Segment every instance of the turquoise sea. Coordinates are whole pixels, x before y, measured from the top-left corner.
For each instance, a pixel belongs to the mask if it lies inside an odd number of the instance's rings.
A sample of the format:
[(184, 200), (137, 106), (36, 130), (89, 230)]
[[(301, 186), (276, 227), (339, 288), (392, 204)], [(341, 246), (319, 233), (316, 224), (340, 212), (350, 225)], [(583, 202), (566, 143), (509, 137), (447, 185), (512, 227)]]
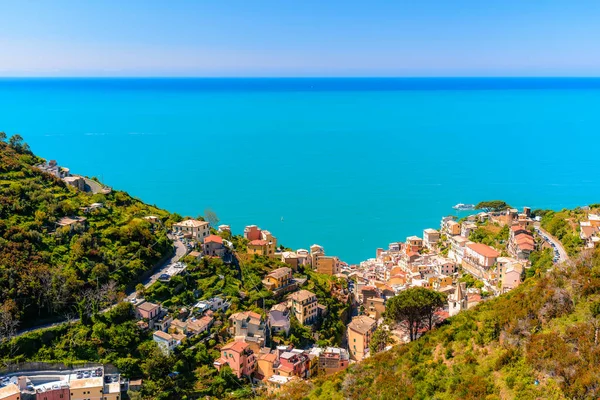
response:
[(451, 205), (490, 199), (503, 199), (515, 206), (561, 209), (600, 201), (600, 177), (597, 150), (600, 133), (600, 79), (311, 79), (0, 79), (0, 130), (21, 134), (36, 153), (82, 174), (99, 177), (107, 184), (174, 212), (195, 216), (210, 208), (239, 234), (246, 224), (256, 224), (273, 232), (284, 245), (296, 248), (318, 243), (330, 254), (352, 263), (374, 256), (376, 248), (439, 225), (440, 218), (453, 212)]

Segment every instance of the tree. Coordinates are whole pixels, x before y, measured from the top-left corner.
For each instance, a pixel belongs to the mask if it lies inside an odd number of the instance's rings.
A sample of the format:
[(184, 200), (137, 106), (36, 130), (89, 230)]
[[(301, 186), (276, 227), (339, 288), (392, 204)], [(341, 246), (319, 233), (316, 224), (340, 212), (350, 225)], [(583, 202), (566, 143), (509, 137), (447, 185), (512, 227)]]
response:
[(373, 334), (370, 344), (370, 350), (371, 354), (374, 354), (383, 351), (387, 345), (392, 343), (389, 330), (381, 328), (378, 328)]
[(478, 209), (488, 209), (492, 211), (501, 211), (511, 207), (506, 202), (499, 200), (493, 200), (491, 201), (483, 201), (477, 204), (475, 208)]
[(6, 133), (4, 131), (0, 131), (0, 141), (5, 141), (7, 137)]
[(16, 134), (11, 136), (9, 140), (9, 145), (15, 149), (16, 150), (22, 152), (28, 152), (30, 151), (29, 147), (24, 141), (23, 137), (18, 134)]
[(388, 301), (385, 314), (387, 318), (397, 323), (403, 323), (407, 326), (410, 340), (415, 340), (420, 329), (424, 327), (432, 328), (434, 320), (434, 315), (437, 310), (443, 306), (446, 297), (441, 293), (420, 287), (413, 287), (402, 292)]
[(136, 292), (138, 297), (144, 297), (146, 292), (146, 288), (145, 287), (142, 283), (138, 283), (135, 288)]
[(13, 316), (17, 309), (16, 303), (12, 300), (8, 300), (0, 306), (0, 344), (9, 343), (9, 345), (6, 352), (12, 356), (16, 349), (11, 339), (16, 335), (19, 321)]
[(214, 227), (216, 227), (217, 226), (219, 222), (219, 218), (217, 217), (216, 213), (209, 208), (208, 208), (204, 210), (204, 218)]

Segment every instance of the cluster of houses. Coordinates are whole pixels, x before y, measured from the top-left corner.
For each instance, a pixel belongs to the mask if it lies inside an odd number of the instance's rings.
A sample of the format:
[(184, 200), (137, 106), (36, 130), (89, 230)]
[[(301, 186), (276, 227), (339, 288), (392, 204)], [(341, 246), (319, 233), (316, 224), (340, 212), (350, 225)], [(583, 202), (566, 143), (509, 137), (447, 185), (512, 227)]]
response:
[(97, 193), (102, 193), (106, 194), (111, 192), (112, 189), (89, 179), (78, 175), (72, 175), (69, 168), (61, 167), (58, 165), (56, 160), (50, 160), (46, 162), (35, 166), (38, 169), (59, 179), (60, 179), (70, 186), (82, 191)]
[(242, 340), (236, 340), (221, 347), (221, 356), (214, 362), (214, 366), (219, 370), (225, 366), (229, 366), (234, 374), (239, 378), (244, 377), (256, 382), (263, 381), (269, 389), (275, 390), (295, 379), (306, 379), (318, 375), (328, 375), (346, 369), (350, 362), (348, 351), (342, 348), (332, 347), (323, 348), (313, 347), (307, 350), (297, 349), (290, 345), (284, 345), (278, 346), (274, 349), (266, 348), (258, 348), (255, 343)]
[[(531, 252), (537, 248), (533, 234), (533, 227), (534, 221), (531, 217), (531, 210), (526, 206), (521, 214), (515, 209), (508, 209), (504, 212), (488, 213), (483, 212), (467, 218), (467, 221), (461, 224), (448, 217), (442, 220), (442, 231), (446, 236), (450, 245), (448, 256), (460, 264), (464, 271), (484, 281), (488, 290), (496, 294), (503, 293), (514, 288), (520, 284), (524, 270), (530, 266), (529, 259)], [(490, 221), (499, 225), (509, 227), (509, 235), (506, 248), (508, 253), (503, 257), (499, 251), (485, 244), (471, 242), (468, 238), (471, 232), (469, 228), (477, 222), (484, 222)]]
[(580, 229), (579, 234), (584, 243), (586, 248), (592, 248), (596, 246), (596, 244), (600, 242), (600, 215), (596, 214), (589, 213), (586, 220), (580, 222)]
[(149, 329), (153, 331), (153, 339), (165, 354), (172, 352), (174, 348), (178, 346), (187, 339), (203, 333), (209, 331), (215, 322), (214, 313), (218, 311), (226, 311), (229, 307), (229, 303), (217, 297), (201, 301), (192, 307), (191, 311), (184, 308), (179, 311), (178, 315), (172, 315), (166, 310), (157, 304), (142, 300), (135, 305), (135, 313), (138, 320), (138, 327), (143, 330)]
[[(490, 291), (496, 294), (512, 289), (520, 283), (524, 268), (528, 266), (529, 255), (536, 247), (530, 228), (533, 224), (527, 208), (520, 214), (513, 210), (498, 214), (480, 213), (460, 222), (452, 218), (443, 218), (440, 229), (424, 229), (423, 237), (411, 236), (404, 242), (391, 243), (387, 250), (378, 249), (376, 257), (356, 265), (349, 265), (340, 261), (337, 257), (326, 255), (322, 246), (312, 245), (308, 250), (284, 251), (277, 248), (277, 239), (268, 231), (251, 224), (244, 229), (248, 254), (271, 257), (282, 261), (286, 266), (274, 269), (263, 278), (262, 285), (281, 301), (263, 315), (250, 310), (237, 312), (229, 316), (227, 323), (231, 341), (220, 348), (220, 356), (213, 364), (218, 369), (228, 366), (236, 376), (263, 382), (273, 390), (295, 379), (304, 379), (319, 373), (332, 373), (346, 368), (350, 362), (359, 361), (370, 356), (370, 345), (374, 333), (383, 320), (387, 300), (410, 287), (419, 286), (448, 293), (448, 307), (436, 315), (438, 321), (478, 304), (481, 300), (480, 290), (458, 282), (460, 269), (484, 281)], [(347, 280), (349, 289), (331, 287), (332, 295), (358, 305), (360, 311), (347, 326), (344, 348), (329, 348), (295, 349), (289, 346), (268, 347), (275, 336), (286, 336), (290, 333), (292, 317), (304, 326), (312, 326), (327, 313), (327, 308), (318, 302), (316, 294), (302, 288), (306, 279), (293, 276), (300, 267)], [(187, 338), (209, 330), (214, 321), (213, 312), (227, 310), (228, 304), (217, 298), (195, 304), (191, 313), (181, 311), (177, 317), (166, 314), (159, 305), (144, 302), (136, 306), (142, 328), (154, 329), (153, 338), (165, 352), (169, 352)], [(174, 225), (177, 234), (198, 242), (200, 250), (189, 254), (198, 257), (224, 257), (231, 247), (221, 236), (211, 235), (209, 222), (187, 220)], [(469, 235), (478, 228), (478, 224), (489, 220), (510, 226), (507, 256), (487, 245), (469, 241)], [(399, 328), (391, 335), (399, 342), (408, 341), (408, 333)], [(220, 226), (219, 231), (229, 230), (229, 226)]]
[[(376, 257), (362, 262), (358, 265), (342, 265), (340, 274), (348, 277), (354, 300), (361, 307), (362, 317), (374, 322), (373, 329), (380, 323), (388, 299), (411, 287), (422, 287), (446, 293), (448, 300), (448, 306), (436, 315), (438, 321), (477, 305), (482, 299), (480, 289), (467, 287), (458, 281), (460, 271), (470, 274), (484, 283), (484, 288), (491, 294), (497, 295), (513, 289), (521, 283), (525, 269), (529, 267), (529, 255), (537, 248), (533, 233), (533, 222), (528, 207), (520, 213), (514, 209), (493, 213), (482, 212), (468, 217), (460, 223), (453, 217), (442, 218), (440, 230), (429, 228), (424, 230), (422, 237), (414, 236), (407, 237), (405, 242), (390, 243), (387, 250), (377, 249)], [(487, 245), (470, 241), (469, 236), (485, 221), (510, 228), (505, 254)], [(352, 357), (354, 340), (348, 341), (351, 358), (358, 359), (368, 355), (369, 336), (364, 335), (366, 353), (360, 354), (360, 344), (356, 356)], [(401, 330), (393, 331), (393, 337), (399, 342), (408, 341), (408, 333)], [(348, 327), (348, 336), (360, 330), (350, 328), (354, 321)], [(367, 323), (361, 326), (372, 326)], [(366, 333), (370, 330), (363, 328)]]

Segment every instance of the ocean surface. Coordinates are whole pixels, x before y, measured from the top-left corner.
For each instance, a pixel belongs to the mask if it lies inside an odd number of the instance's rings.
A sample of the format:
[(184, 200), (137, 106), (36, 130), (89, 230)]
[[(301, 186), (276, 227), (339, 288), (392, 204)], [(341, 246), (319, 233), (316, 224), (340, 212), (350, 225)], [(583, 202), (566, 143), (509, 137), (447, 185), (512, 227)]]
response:
[(0, 130), (21, 134), (36, 153), (80, 174), (99, 177), (107, 184), (181, 215), (200, 216), (208, 207), (239, 234), (248, 223), (270, 230), (285, 246), (304, 249), (315, 243), (323, 245), (327, 254), (336, 255), (353, 264), (375, 255), (375, 250), (430, 227), (439, 228), (440, 217), (453, 213), (452, 205), (499, 198), (519, 207), (562, 209), (600, 201), (600, 166), (597, 151), (600, 135), (600, 79), (303, 79), (0, 79)]

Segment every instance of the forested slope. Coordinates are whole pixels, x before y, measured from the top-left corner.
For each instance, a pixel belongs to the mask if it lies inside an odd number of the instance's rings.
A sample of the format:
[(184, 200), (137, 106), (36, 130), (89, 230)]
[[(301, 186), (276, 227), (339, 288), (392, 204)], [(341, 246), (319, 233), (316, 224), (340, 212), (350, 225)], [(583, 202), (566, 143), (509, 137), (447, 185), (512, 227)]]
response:
[[(92, 194), (79, 191), (67, 185), (61, 180), (34, 167), (42, 160), (32, 154), (24, 144), (0, 142), (0, 283), (0, 310), (3, 318), (18, 321), (20, 327), (32, 326), (43, 320), (71, 314), (81, 314), (81, 307), (89, 307), (91, 299), (98, 299), (96, 307), (111, 301), (121, 291), (171, 250), (172, 246), (163, 227), (154, 228), (142, 217), (157, 214), (167, 225), (171, 223), (169, 214), (118, 191), (107, 194)], [(86, 226), (75, 229), (57, 226), (57, 221), (66, 216), (82, 216), (87, 219)], [(103, 207), (85, 214), (80, 208), (102, 202)]]
[(600, 320), (600, 250), (582, 255), (574, 263), (557, 267), (542, 276), (532, 278), (508, 294), (481, 304), (448, 320), (446, 324), (410, 344), (398, 346), (364, 361), (335, 376), (310, 383), (301, 382), (286, 388), (278, 397), (288, 399), (538, 399), (577, 399), (598, 398), (600, 394)]

